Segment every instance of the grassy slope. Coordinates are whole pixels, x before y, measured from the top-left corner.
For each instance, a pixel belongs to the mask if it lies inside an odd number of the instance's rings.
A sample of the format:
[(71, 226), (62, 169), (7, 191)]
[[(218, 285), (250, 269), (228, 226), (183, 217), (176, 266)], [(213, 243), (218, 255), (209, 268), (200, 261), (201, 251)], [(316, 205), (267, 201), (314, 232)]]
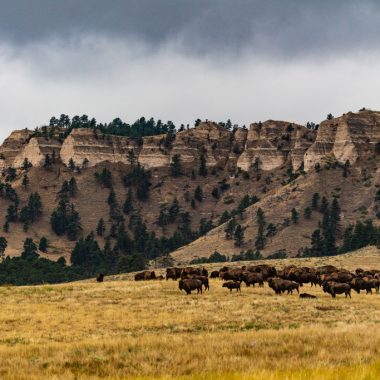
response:
[[(142, 376), (150, 378), (171, 377), (212, 379), (216, 378), (229, 379), (375, 379), (380, 377), (379, 353), (380, 335), (378, 327), (380, 320), (380, 295), (353, 294), (351, 301), (340, 296), (334, 300), (317, 289), (305, 286), (304, 290), (318, 296), (317, 300), (301, 300), (296, 296), (277, 296), (268, 288), (243, 288), (241, 294), (231, 293), (222, 288), (219, 280), (212, 280), (210, 292), (201, 295), (180, 293), (174, 281), (134, 283), (121, 276), (116, 276), (101, 284), (89, 281), (50, 286), (0, 288), (0, 353), (2, 357), (0, 364), (0, 377), (9, 379), (74, 378), (87, 379), (102, 378), (115, 379)], [(365, 268), (380, 267), (379, 252), (373, 247), (339, 257), (296, 261), (301, 265), (315, 265), (331, 263), (353, 269), (358, 266)], [(296, 259), (281, 262), (285, 266)]]

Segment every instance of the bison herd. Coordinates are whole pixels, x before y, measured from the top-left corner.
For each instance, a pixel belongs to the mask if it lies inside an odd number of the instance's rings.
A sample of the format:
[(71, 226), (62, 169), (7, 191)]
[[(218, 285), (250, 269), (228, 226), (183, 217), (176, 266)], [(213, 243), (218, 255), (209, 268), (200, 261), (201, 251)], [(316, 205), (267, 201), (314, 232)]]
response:
[[(215, 270), (210, 273), (204, 268), (187, 267), (183, 268), (175, 267), (166, 269), (166, 280), (179, 280), (179, 289), (184, 291), (189, 295), (193, 290), (200, 294), (203, 290), (209, 290), (209, 278), (218, 278), (224, 282), (222, 287), (231, 290), (236, 289), (236, 292), (241, 292), (241, 283), (243, 283), (248, 287), (257, 285), (263, 287), (265, 281), (276, 294), (280, 295), (284, 293), (291, 294), (295, 291), (299, 294), (299, 288), (306, 284), (313, 286), (320, 286), (324, 292), (329, 294), (334, 298), (340, 294), (344, 294), (346, 298), (351, 296), (352, 289), (356, 292), (364, 291), (368, 294), (374, 290), (379, 294), (380, 282), (380, 270), (365, 270), (358, 268), (353, 272), (330, 265), (321, 266), (316, 268), (300, 267), (293, 265), (288, 266), (280, 270), (272, 266), (265, 264), (246, 266), (235, 268), (224, 266), (219, 270)], [(163, 280), (164, 276), (156, 276), (155, 271), (146, 271), (135, 274), (135, 281), (150, 280)], [(301, 293), (300, 298), (314, 298), (316, 297), (307, 293)]]

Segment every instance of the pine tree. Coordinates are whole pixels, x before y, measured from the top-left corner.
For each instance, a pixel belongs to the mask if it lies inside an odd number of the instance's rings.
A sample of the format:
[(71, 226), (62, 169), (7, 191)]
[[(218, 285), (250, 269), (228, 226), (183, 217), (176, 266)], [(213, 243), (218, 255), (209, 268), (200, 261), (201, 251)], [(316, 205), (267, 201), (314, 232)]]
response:
[(219, 220), (218, 225), (224, 224), (226, 222), (230, 219), (230, 215), (228, 211), (226, 209), (222, 214)]
[(69, 169), (73, 172), (76, 168), (75, 162), (74, 162), (73, 158), (70, 158), (68, 165)]
[(5, 251), (8, 245), (7, 239), (4, 237), (0, 237), (0, 258), (3, 258), (4, 256)]
[(180, 209), (179, 203), (177, 199), (175, 198), (172, 203), (169, 209), (169, 219), (170, 223), (174, 223), (179, 213)]
[(312, 256), (316, 256), (318, 257), (323, 255), (323, 240), (321, 236), (319, 228), (312, 233), (311, 242), (311, 252)]
[(195, 190), (194, 193), (194, 199), (198, 201), (198, 202), (202, 202), (203, 198), (203, 192), (200, 186), (198, 185)]
[(106, 229), (105, 222), (103, 218), (101, 218), (98, 223), (96, 230), (98, 236), (104, 236)]
[(179, 154), (175, 154), (172, 159), (171, 165), (171, 173), (173, 177), (179, 177), (181, 174), (182, 169), (181, 168), (181, 155)]
[(230, 219), (226, 226), (225, 231), (225, 236), (227, 240), (231, 240), (233, 238), (236, 226), (237, 223), (235, 218), (234, 217)]
[(22, 170), (26, 170), (27, 171), (30, 167), (31, 169), (32, 165), (29, 161), (28, 158), (25, 158), (21, 167)]
[(48, 251), (48, 241), (46, 237), (42, 237), (40, 240), (38, 249), (42, 252), (47, 253)]
[(10, 226), (8, 221), (6, 221), (3, 226), (3, 231), (6, 233), (8, 233), (10, 228)]
[(234, 241), (235, 246), (240, 247), (243, 245), (244, 237), (244, 231), (240, 224), (239, 223), (236, 227), (234, 234), (234, 238), (235, 242)]
[(323, 214), (324, 213), (328, 210), (329, 204), (327, 198), (324, 196), (323, 195), (321, 202), (320, 210)]
[(205, 153), (202, 153), (200, 157), (199, 175), (206, 176), (208, 172), (207, 169), (207, 162)]
[(338, 201), (336, 197), (334, 197), (331, 207), (330, 220), (331, 229), (333, 234), (335, 235), (338, 230), (339, 232), (340, 226), (340, 207)]
[(265, 244), (264, 228), (265, 226), (265, 216), (263, 210), (259, 208), (256, 215), (256, 219), (258, 226), (258, 232), (257, 237), (255, 242), (255, 246), (257, 250), (261, 250), (264, 248)]
[(196, 175), (194, 169), (192, 169), (191, 175), (191, 179), (194, 180), (196, 179)]
[(72, 177), (69, 182), (68, 185), (68, 189), (70, 197), (74, 197), (76, 194), (78, 190), (76, 179), (73, 177)]
[(299, 216), (297, 211), (294, 207), (291, 211), (291, 219), (293, 223), (293, 224), (297, 224), (298, 222)]
[(310, 207), (306, 207), (304, 210), (304, 216), (306, 219), (310, 219), (311, 218), (312, 210)]
[(27, 238), (24, 242), (23, 251), (20, 258), (30, 260), (36, 259), (40, 256), (39, 255), (37, 252), (37, 247), (36, 245), (31, 238)]
[(133, 210), (133, 200), (132, 191), (129, 187), (127, 194), (126, 200), (124, 203), (123, 208), (123, 212), (127, 215), (129, 215)]
[(52, 164), (52, 160), (50, 155), (46, 153), (43, 167), (47, 170), (49, 170), (51, 168)]
[(319, 197), (320, 199), (319, 193), (314, 193), (312, 198), (311, 207), (314, 211), (315, 210), (318, 208), (319, 204)]
[(344, 163), (343, 173), (343, 177), (347, 177), (349, 173), (350, 164), (349, 160), (346, 160), (345, 165)]
[(24, 174), (22, 182), (22, 185), (25, 190), (27, 190), (29, 186), (29, 179), (27, 174)]

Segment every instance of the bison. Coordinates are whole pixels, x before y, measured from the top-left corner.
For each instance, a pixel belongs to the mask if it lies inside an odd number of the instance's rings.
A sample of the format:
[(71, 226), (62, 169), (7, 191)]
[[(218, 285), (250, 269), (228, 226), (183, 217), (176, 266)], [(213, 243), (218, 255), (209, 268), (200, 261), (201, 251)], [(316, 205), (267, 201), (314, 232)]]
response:
[(142, 271), (144, 272), (137, 273), (135, 276), (135, 281), (153, 280), (156, 279), (156, 276), (154, 271)]
[(99, 273), (96, 279), (97, 282), (103, 282), (104, 280), (104, 274), (100, 273), (100, 275)]
[(212, 271), (210, 275), (210, 278), (219, 278), (219, 271), (215, 270), (216, 271)]
[(172, 268), (167, 268), (166, 271), (166, 280), (168, 280), (170, 278), (174, 280), (176, 280), (180, 278), (181, 276), (182, 268), (179, 268), (176, 267)]
[(236, 289), (237, 292), (241, 292), (241, 283), (237, 281), (227, 281), (229, 282), (225, 282), (222, 286), (228, 288), (232, 293), (232, 289)]
[(259, 287), (263, 287), (264, 285), (263, 277), (261, 273), (244, 272), (241, 277), (243, 282), (245, 283), (248, 288), (251, 285), (255, 286), (255, 284), (259, 284)]
[(191, 291), (196, 290), (197, 290), (197, 293), (201, 293), (202, 295), (202, 281), (197, 279), (181, 279), (179, 282), (179, 288), (182, 292), (184, 289), (187, 295), (191, 294)]
[(342, 294), (344, 293), (346, 298), (349, 296), (351, 299), (351, 288), (349, 284), (330, 281), (328, 282), (323, 282), (322, 287), (324, 292), (330, 294), (334, 299), (336, 296), (336, 294)]
[(306, 293), (302, 293), (298, 296), (301, 298), (309, 298), (313, 299), (318, 298), (314, 295), (313, 295)]
[(269, 278), (277, 276), (277, 272), (275, 268), (266, 264), (259, 264), (261, 265), (250, 266), (246, 267), (247, 271), (258, 273), (261, 273), (263, 277), (263, 280), (267, 280)]
[(268, 280), (268, 284), (275, 292), (275, 293), (279, 295), (287, 291), (287, 294), (293, 294), (293, 290), (296, 290), (298, 294), (299, 292), (299, 283), (295, 282), (296, 281), (285, 280), (278, 278), (269, 278)]

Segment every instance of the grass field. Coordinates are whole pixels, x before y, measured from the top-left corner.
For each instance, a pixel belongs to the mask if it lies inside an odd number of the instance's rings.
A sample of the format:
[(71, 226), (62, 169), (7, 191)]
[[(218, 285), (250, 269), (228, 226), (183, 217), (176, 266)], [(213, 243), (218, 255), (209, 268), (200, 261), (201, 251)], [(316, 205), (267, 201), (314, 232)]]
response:
[[(123, 279), (130, 276), (116, 276), (101, 284), (90, 281), (51, 286), (21, 287), (0, 287), (0, 379), (113, 379), (136, 378), (233, 379), (380, 379), (380, 295), (353, 294), (350, 300), (338, 295), (337, 300), (308, 285), (303, 290), (318, 295), (317, 299), (299, 299), (297, 295), (277, 296), (266, 285), (263, 289), (243, 287), (241, 294), (232, 293), (222, 288), (219, 280), (211, 280), (211, 290), (201, 295), (180, 293), (175, 281), (135, 282)], [(373, 248), (340, 257), (321, 260), (325, 263), (340, 260), (347, 267), (380, 268), (380, 254)], [(309, 265), (315, 264), (318, 260), (310, 260)]]

